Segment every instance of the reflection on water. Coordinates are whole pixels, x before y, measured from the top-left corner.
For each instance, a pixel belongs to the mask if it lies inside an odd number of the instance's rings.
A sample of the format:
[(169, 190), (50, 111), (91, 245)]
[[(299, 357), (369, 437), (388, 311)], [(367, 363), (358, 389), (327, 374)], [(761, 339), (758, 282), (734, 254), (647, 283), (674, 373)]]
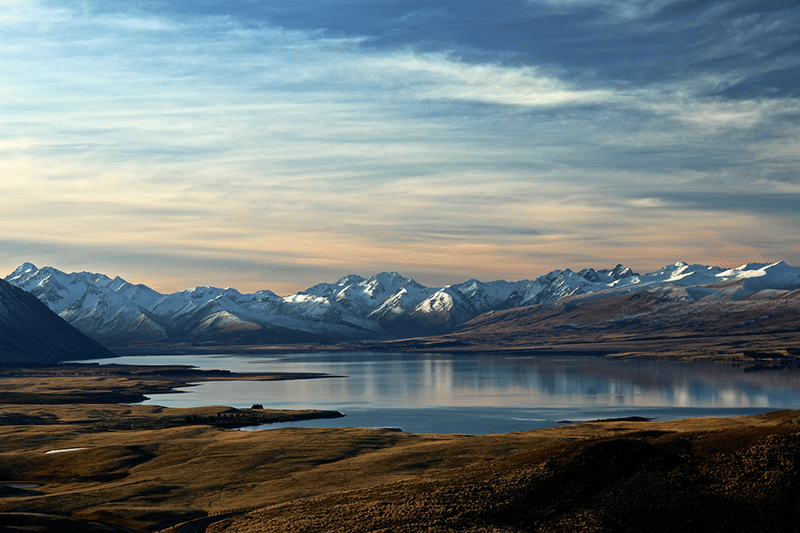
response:
[[(617, 361), (592, 357), (514, 357), (346, 352), (263, 357), (249, 356), (159, 356), (119, 358), (113, 362), (133, 364), (189, 364), (208, 369), (223, 368), (238, 372), (324, 372), (338, 377), (303, 380), (260, 382), (205, 382), (186, 389), (184, 394), (155, 395), (145, 403), (179, 407), (219, 404), (247, 407), (257, 402), (272, 408), (308, 408), (337, 409), (347, 414), (347, 425), (397, 426), (410, 431), (449, 432), (481, 433), (551, 426), (560, 419), (581, 420), (633, 414), (663, 418), (704, 415), (745, 414), (800, 406), (800, 373), (795, 371), (767, 371), (746, 374), (739, 369), (726, 366), (649, 361)], [(327, 426), (344, 424), (339, 420), (301, 424)]]

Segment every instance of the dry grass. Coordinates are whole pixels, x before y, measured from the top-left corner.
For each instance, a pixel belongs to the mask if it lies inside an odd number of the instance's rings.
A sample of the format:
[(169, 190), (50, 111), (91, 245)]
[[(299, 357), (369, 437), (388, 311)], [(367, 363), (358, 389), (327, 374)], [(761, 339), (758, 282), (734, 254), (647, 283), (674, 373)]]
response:
[[(246, 510), (209, 526), (209, 532), (384, 532), (659, 531), (795, 531), (800, 523), (800, 462), (800, 411), (733, 419), (708, 418), (666, 422), (611, 421), (580, 424), (529, 432), (487, 436), (413, 435), (391, 430), (343, 428), (236, 431), (186, 422), (187, 415), (210, 417), (232, 410), (226, 407), (183, 409), (105, 404), (34, 404), (0, 405), (0, 533), (28, 531), (156, 531), (184, 521), (233, 510)], [(39, 484), (31, 488), (1, 487), (11, 482)], [(32, 394), (39, 385), (32, 383), (17, 390)], [(47, 450), (83, 448), (49, 455)]]
[[(390, 484), (353, 491), (327, 494), (293, 501), (252, 512), (211, 526), (208, 531), (219, 533), (316, 532), (483, 532), (716, 531), (720, 532), (797, 531), (800, 512), (797, 483), (800, 442), (796, 423), (800, 413), (788, 412), (770, 416), (734, 420), (700, 419), (683, 422), (628, 424), (605, 423), (534, 432), (527, 437), (550, 435), (553, 441), (516, 441), (511, 450), (490, 460), (479, 460), (469, 465)], [(557, 443), (559, 438), (581, 436), (579, 441)]]
[(322, 374), (302, 373), (243, 374), (220, 370), (201, 370), (186, 366), (154, 366), (75, 364), (29, 368), (0, 367), (0, 389), (4, 404), (26, 404), (129, 403), (142, 401), (147, 394), (169, 393), (180, 387), (191, 386), (193, 382), (220, 380), (257, 380), (262, 381), (296, 379), (311, 379), (324, 376)]

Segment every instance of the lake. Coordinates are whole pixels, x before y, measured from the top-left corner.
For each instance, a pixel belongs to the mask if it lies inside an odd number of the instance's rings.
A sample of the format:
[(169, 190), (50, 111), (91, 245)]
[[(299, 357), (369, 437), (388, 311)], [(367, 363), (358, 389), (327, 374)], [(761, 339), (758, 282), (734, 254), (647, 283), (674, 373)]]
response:
[(269, 409), (334, 409), (346, 414), (345, 418), (270, 425), (263, 429), (288, 426), (317, 427), (393, 427), (416, 433), (453, 433), (482, 434), (528, 430), (559, 425), (565, 423), (615, 417), (640, 416), (662, 420), (701, 416), (731, 416), (762, 413), (780, 409), (800, 409), (800, 371), (778, 370), (745, 373), (740, 368), (694, 363), (613, 360), (595, 357), (523, 357), (355, 352), (332, 352), (328, 353), (253, 355), (200, 355), (124, 357), (93, 362), (147, 365), (176, 364), (192, 365), (202, 369), (225, 369), (237, 372), (321, 372), (332, 375), (326, 378), (267, 382), (243, 381), (205, 382), (181, 389), (181, 393), (153, 395), (143, 403), (172, 407), (188, 407), (206, 405), (225, 405), (242, 408), (258, 403)]

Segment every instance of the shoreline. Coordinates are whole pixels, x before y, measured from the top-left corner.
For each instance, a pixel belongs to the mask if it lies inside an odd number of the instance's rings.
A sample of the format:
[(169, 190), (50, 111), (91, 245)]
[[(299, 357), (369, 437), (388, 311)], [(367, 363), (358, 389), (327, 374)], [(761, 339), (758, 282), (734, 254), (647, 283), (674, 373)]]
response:
[(2, 404), (134, 404), (148, 399), (147, 394), (181, 393), (177, 389), (205, 381), (277, 381), (315, 379), (339, 377), (330, 374), (278, 372), (274, 373), (238, 373), (226, 370), (204, 370), (185, 365), (127, 365), (110, 362), (108, 364), (92, 363), (65, 363), (52, 365), (10, 366), (0, 366), (0, 389), (2, 393)]
[(111, 347), (116, 356), (183, 355), (221, 354), (230, 355), (268, 355), (280, 353), (361, 352), (392, 353), (424, 353), (448, 355), (523, 357), (573, 356), (613, 358), (623, 360), (657, 360), (710, 363), (743, 368), (747, 371), (753, 371), (790, 368), (800, 368), (800, 338), (795, 332), (782, 335), (767, 334), (759, 335), (750, 334), (721, 336), (687, 335), (667, 335), (655, 337), (627, 338), (603, 338), (597, 334), (572, 338), (545, 338), (535, 346), (528, 343), (465, 341), (452, 334), (439, 337), (375, 341), (343, 342), (327, 344), (304, 343), (277, 345), (216, 345), (158, 344)]

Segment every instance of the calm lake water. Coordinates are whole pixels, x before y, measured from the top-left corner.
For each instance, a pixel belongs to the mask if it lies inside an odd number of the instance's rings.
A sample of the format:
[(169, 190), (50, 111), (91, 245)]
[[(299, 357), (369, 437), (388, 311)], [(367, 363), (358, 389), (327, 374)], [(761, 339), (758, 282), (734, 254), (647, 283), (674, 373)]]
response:
[(567, 421), (581, 421), (637, 415), (661, 420), (700, 416), (730, 416), (761, 413), (788, 408), (800, 408), (800, 372), (787, 370), (746, 373), (737, 368), (692, 363), (617, 361), (593, 357), (519, 357), (349, 352), (262, 356), (228, 355), (124, 357), (96, 362), (130, 364), (183, 364), (205, 369), (225, 369), (237, 372), (322, 372), (332, 375), (326, 378), (267, 382), (243, 381), (205, 382), (181, 389), (181, 393), (154, 395), (144, 403), (173, 407), (212, 405), (249, 407), (256, 402), (275, 409), (332, 409), (346, 414), (345, 418), (265, 426), (264, 429), (287, 426), (320, 427), (394, 427), (416, 433), (457, 433), (482, 434), (525, 430), (555, 426)]

